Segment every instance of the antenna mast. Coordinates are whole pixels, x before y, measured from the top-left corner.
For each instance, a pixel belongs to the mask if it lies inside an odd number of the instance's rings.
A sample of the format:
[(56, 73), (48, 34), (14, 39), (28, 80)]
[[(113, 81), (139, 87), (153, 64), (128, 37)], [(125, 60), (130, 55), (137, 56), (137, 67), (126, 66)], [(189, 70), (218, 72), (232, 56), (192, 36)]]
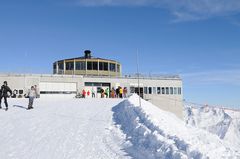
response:
[(140, 79), (139, 66), (139, 53), (137, 48), (137, 57), (136, 55), (137, 60), (136, 58), (137, 64), (137, 70), (138, 84), (138, 89), (139, 95), (138, 93), (139, 97), (139, 105), (141, 108), (141, 103), (140, 90)]

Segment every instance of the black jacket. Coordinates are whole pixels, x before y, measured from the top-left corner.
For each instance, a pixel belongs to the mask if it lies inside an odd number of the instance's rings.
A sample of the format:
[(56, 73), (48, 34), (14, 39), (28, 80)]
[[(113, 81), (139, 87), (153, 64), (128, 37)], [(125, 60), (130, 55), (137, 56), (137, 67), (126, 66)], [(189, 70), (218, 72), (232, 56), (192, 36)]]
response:
[(8, 94), (7, 94), (9, 91), (12, 96), (12, 91), (11, 90), (8, 86), (2, 85), (1, 89), (0, 90), (0, 96), (3, 97), (8, 97)]

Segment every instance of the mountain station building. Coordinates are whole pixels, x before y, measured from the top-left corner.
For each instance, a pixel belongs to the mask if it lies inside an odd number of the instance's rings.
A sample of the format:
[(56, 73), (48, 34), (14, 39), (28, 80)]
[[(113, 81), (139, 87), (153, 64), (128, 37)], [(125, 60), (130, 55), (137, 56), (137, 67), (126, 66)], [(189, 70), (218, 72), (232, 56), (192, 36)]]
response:
[[(37, 85), (38, 86), (41, 98), (55, 96), (70, 96), (74, 97), (78, 94), (82, 92), (83, 88), (86, 91), (92, 91), (96, 92), (96, 98), (101, 98), (101, 89), (109, 89), (121, 87), (123, 88), (127, 88), (128, 95), (135, 93), (139, 94), (141, 97), (157, 106), (163, 110), (172, 112), (180, 118), (183, 118), (183, 96), (182, 81), (180, 77), (176, 75), (166, 76), (151, 77), (132, 75), (134, 76), (122, 76), (122, 67), (120, 62), (114, 60), (92, 57), (91, 50), (85, 50), (84, 56), (75, 58), (59, 60), (53, 63), (53, 74), (0, 74), (0, 84), (7, 80), (9, 86), (15, 93), (17, 98), (23, 98), (25, 93), (29, 90), (31, 86)], [(91, 96), (87, 97), (91, 99)]]

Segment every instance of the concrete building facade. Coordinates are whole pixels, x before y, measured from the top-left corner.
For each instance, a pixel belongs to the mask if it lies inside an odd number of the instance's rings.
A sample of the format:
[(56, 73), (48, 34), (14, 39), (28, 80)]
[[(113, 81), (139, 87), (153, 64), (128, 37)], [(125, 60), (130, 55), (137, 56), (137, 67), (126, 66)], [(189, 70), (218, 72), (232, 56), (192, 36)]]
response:
[[(94, 58), (91, 57), (91, 52), (85, 51), (85, 57), (56, 61), (53, 68), (54, 74), (45, 75), (43, 74), (0, 74), (0, 84), (7, 80), (9, 86), (15, 93), (17, 98), (23, 98), (25, 93), (29, 90), (31, 86), (37, 85), (40, 92), (40, 97), (53, 96), (75, 96), (83, 90), (91, 92), (96, 92), (96, 98), (101, 98), (101, 89), (109, 89), (121, 87), (127, 89), (127, 94), (129, 95), (135, 93), (139, 94), (143, 98), (151, 102), (160, 108), (164, 110), (172, 112), (182, 119), (183, 115), (183, 93), (182, 89), (183, 85), (180, 76), (167, 76), (151, 77), (121, 76), (121, 64), (113, 60)], [(79, 66), (78, 62), (82, 62), (84, 70), (78, 70)], [(94, 69), (89, 69), (93, 67), (93, 61), (95, 63)], [(86, 97), (91, 99), (91, 94)], [(103, 70), (99, 67), (103, 66)], [(104, 65), (106, 66), (104, 71)]]

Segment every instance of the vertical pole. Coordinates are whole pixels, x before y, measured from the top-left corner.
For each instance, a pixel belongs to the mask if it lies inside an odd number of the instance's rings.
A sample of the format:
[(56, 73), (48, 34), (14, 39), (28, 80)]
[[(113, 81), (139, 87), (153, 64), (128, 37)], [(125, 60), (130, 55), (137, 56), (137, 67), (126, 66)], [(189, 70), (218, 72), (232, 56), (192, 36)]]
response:
[(138, 85), (139, 99), (139, 105), (141, 108), (141, 103), (140, 90), (140, 81), (139, 77), (140, 79), (139, 68), (139, 53), (137, 48), (137, 58), (136, 56), (137, 60), (136, 58), (137, 63), (137, 67), (138, 81)]

